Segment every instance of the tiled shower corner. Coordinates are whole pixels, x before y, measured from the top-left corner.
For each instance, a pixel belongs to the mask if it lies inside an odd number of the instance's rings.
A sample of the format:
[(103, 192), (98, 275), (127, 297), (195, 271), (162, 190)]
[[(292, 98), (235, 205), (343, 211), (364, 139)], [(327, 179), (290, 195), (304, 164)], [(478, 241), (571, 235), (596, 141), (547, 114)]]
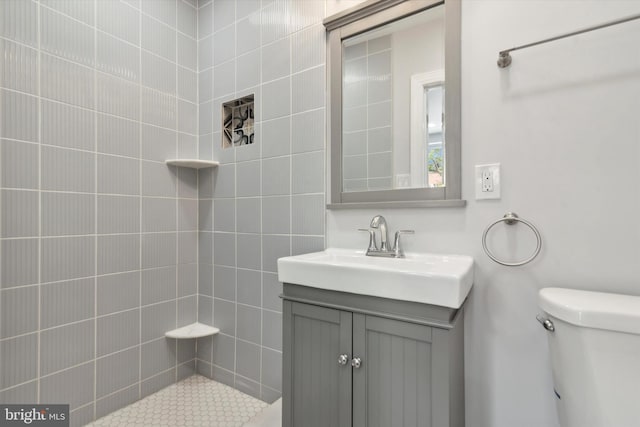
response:
[[(269, 402), (276, 400), (281, 394), (282, 350), (282, 305), (279, 296), (283, 287), (277, 280), (276, 260), (280, 257), (323, 249), (325, 229), (324, 137), (325, 131), (325, 42), (322, 21), (326, 13), (324, 0), (294, 1), (216, 1), (201, 1), (198, 9), (199, 89), (200, 122), (199, 133), (200, 156), (221, 162), (216, 170), (200, 170), (199, 233), (199, 320), (205, 323), (211, 322), (222, 330), (214, 338), (198, 339), (197, 368), (199, 373)], [(254, 142), (250, 144), (232, 144), (225, 139), (225, 106), (249, 95), (254, 95), (253, 122)]]

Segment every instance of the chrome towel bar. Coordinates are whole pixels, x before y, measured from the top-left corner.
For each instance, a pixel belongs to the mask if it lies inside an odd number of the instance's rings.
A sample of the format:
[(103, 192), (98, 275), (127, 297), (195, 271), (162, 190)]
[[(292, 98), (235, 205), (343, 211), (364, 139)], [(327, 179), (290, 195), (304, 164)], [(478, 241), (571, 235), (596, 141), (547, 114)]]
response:
[(640, 19), (640, 14), (630, 16), (598, 25), (578, 30), (565, 34), (549, 38), (539, 41), (522, 45), (508, 49), (500, 51), (497, 64), (500, 68), (506, 68), (512, 63), (512, 59), (510, 52), (542, 44), (577, 35), (596, 30), (624, 23), (635, 20)]

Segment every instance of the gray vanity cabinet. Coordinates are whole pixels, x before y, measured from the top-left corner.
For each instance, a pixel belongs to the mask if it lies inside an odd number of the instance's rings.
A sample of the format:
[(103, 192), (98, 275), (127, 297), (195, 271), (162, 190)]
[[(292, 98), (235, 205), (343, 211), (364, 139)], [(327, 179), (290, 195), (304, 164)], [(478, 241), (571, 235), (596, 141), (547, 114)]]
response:
[(286, 322), (283, 326), (287, 337), (286, 341), (289, 346), (283, 357), (283, 363), (291, 369), (288, 381), (285, 386), (289, 399), (286, 406), (296, 408), (285, 413), (289, 416), (283, 420), (283, 426), (326, 427), (351, 427), (351, 366), (346, 363), (342, 365), (337, 363), (338, 356), (351, 348), (352, 328), (352, 315), (348, 312), (306, 304), (285, 302), (284, 306)]
[(430, 327), (354, 313), (353, 356), (362, 358), (361, 367), (353, 370), (353, 397), (354, 403), (353, 427), (414, 426), (431, 426), (431, 401), (432, 331)]
[(464, 427), (463, 309), (458, 310), (303, 287), (296, 285), (284, 284), (283, 351), (283, 427), (419, 427)]

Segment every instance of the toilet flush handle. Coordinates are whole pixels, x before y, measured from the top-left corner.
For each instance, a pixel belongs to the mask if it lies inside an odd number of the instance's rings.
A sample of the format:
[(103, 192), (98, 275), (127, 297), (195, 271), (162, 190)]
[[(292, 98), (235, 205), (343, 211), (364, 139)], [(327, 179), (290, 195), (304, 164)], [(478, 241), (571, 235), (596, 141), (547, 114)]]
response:
[(554, 332), (555, 328), (553, 323), (551, 320), (544, 318), (540, 315), (537, 315), (536, 318), (542, 325), (547, 331)]

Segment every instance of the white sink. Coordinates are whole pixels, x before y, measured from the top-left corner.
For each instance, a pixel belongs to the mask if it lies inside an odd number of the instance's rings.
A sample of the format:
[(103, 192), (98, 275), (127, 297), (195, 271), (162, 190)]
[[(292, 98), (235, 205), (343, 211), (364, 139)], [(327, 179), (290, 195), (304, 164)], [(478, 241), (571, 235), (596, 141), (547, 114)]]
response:
[(473, 258), (461, 255), (453, 255), (406, 253), (404, 258), (385, 258), (365, 256), (364, 251), (331, 248), (324, 251), (278, 259), (278, 277), (280, 282), (302, 285), (312, 287), (399, 300), (418, 302), (459, 309), (473, 285)]

